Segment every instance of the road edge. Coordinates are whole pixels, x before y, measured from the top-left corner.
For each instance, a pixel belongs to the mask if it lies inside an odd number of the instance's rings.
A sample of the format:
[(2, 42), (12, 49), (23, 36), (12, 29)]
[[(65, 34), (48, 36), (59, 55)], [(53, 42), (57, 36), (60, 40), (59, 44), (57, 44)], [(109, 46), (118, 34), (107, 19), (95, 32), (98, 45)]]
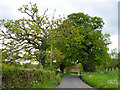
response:
[(81, 81), (85, 83), (87, 85), (91, 87), (96, 90), (98, 90), (98, 89), (90, 85), (85, 81), (81, 78), (81, 74), (79, 77)]

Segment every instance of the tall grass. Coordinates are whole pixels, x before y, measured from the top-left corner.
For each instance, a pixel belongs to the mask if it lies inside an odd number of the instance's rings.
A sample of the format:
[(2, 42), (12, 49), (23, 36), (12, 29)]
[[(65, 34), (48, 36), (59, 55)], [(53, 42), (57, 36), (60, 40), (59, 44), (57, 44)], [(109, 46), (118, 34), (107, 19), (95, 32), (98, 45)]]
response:
[(90, 85), (96, 88), (118, 88), (118, 71), (111, 71), (107, 72), (101, 72), (89, 73), (91, 72), (83, 73), (81, 75), (81, 79), (88, 83)]

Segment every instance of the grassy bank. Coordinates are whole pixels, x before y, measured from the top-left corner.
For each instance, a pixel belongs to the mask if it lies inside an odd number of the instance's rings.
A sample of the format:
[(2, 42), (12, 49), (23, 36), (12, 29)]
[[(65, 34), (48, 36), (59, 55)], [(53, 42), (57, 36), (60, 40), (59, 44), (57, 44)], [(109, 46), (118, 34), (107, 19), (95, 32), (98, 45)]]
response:
[(118, 88), (118, 71), (111, 71), (107, 72), (101, 72), (89, 73), (91, 72), (83, 73), (81, 75), (81, 79), (83, 80), (90, 85), (96, 88)]
[(45, 83), (39, 82), (33, 82), (33, 87), (31, 88), (51, 88), (51, 89), (56, 87), (60, 82), (62, 78), (62, 74), (57, 74), (55, 77), (55, 79), (51, 81), (46, 81)]
[(31, 88), (51, 88), (51, 89), (56, 87), (61, 81), (63, 76), (68, 75), (77, 75), (73, 73), (59, 73), (55, 76), (55, 80), (51, 81), (47, 81), (47, 82), (43, 84), (40, 82), (34, 82), (34, 86)]

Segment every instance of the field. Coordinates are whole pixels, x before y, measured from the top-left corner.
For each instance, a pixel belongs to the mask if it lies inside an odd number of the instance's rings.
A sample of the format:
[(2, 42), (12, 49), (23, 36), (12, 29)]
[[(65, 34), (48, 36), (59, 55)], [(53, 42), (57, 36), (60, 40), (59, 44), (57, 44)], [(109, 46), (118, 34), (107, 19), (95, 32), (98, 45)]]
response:
[(118, 88), (118, 71), (110, 71), (108, 72), (101, 72), (89, 73), (91, 72), (83, 73), (81, 75), (81, 79), (90, 85), (96, 88)]

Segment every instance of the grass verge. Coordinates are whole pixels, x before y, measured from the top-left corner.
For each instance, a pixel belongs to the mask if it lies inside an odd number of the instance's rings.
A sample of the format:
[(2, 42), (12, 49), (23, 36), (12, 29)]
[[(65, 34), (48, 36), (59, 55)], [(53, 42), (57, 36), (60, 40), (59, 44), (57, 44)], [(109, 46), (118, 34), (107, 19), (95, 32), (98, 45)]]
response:
[(39, 82), (33, 82), (33, 87), (31, 88), (54, 88), (59, 84), (61, 80), (63, 75), (59, 73), (60, 74), (57, 74), (54, 81), (48, 81), (43, 83)]
[(90, 73), (92, 72), (82, 73), (81, 76), (82, 81), (83, 80), (90, 85), (96, 88), (118, 88), (118, 71), (111, 71), (107, 72), (98, 72)]
[(64, 73), (58, 73), (56, 76), (54, 81), (50, 81), (43, 83), (39, 82), (35, 82), (33, 83), (33, 87), (31, 88), (51, 88), (51, 89), (56, 87), (60, 82), (61, 81), (63, 76), (68, 75), (74, 75), (76, 74)]

